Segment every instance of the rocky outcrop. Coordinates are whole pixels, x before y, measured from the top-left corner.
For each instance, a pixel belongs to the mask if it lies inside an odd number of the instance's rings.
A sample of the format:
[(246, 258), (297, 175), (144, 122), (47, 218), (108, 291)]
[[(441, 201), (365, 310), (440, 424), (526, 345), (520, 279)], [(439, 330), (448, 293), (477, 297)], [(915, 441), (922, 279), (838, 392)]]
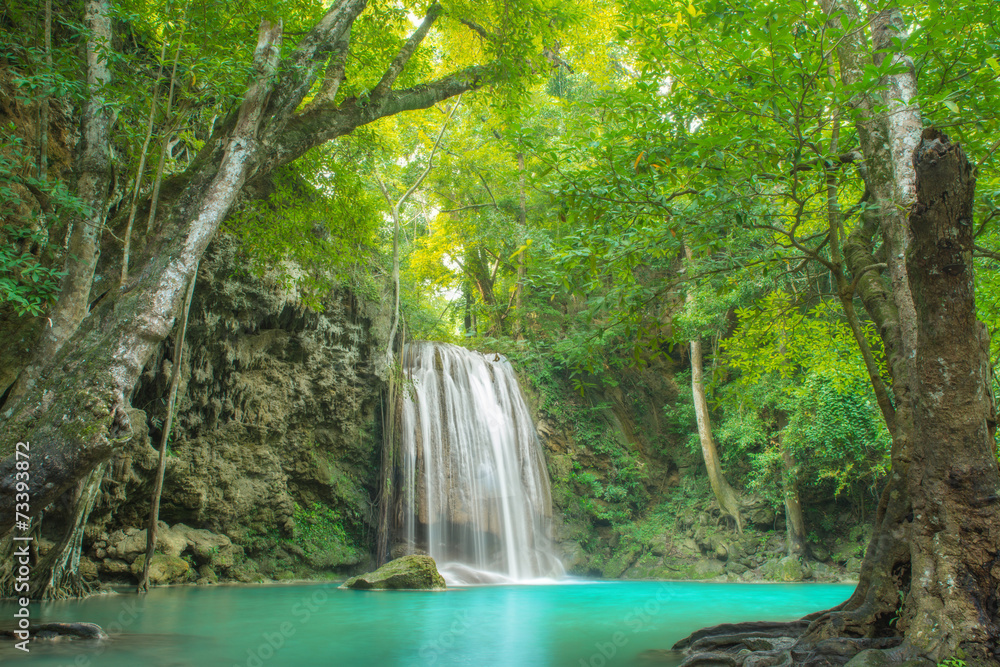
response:
[(434, 559), (429, 556), (419, 555), (410, 555), (391, 561), (377, 570), (348, 580), (340, 587), (346, 589), (369, 590), (440, 590), (446, 588), (445, 580), (438, 571)]
[[(294, 295), (267, 276), (248, 276), (238, 242), (224, 235), (213, 242), (201, 263), (187, 331), (177, 411), (170, 439), (160, 513), (158, 552), (151, 565), (161, 571), (164, 582), (309, 578), (322, 574), (351, 574), (370, 565), (375, 522), (372, 507), (378, 467), (376, 420), (384, 374), (384, 355), (378, 353), (385, 330), (385, 315), (375, 301), (359, 298), (346, 288), (333, 291), (323, 302), (322, 313), (301, 306)], [(172, 337), (147, 366), (133, 399), (132, 421), (137, 431), (104, 480), (102, 496), (86, 530), (84, 564), (104, 580), (130, 581), (144, 547), (150, 492), (174, 355)]]

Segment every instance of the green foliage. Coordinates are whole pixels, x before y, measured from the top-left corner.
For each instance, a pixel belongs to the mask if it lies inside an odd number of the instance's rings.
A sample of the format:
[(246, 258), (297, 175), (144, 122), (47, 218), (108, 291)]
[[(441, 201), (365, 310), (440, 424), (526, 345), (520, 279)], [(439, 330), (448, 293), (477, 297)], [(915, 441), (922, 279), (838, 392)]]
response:
[(295, 522), (295, 540), (303, 550), (307, 557), (315, 561), (327, 561), (334, 564), (346, 561), (354, 549), (353, 542), (345, 529), (342, 518), (336, 510), (319, 503), (314, 503), (307, 509), (295, 504), (293, 517)]
[(238, 237), (248, 261), (247, 271), (258, 277), (269, 275), (284, 289), (292, 291), (304, 305), (321, 312), (323, 299), (334, 287), (346, 283), (356, 291), (374, 298), (374, 287), (371, 283), (371, 266), (375, 259), (372, 248), (378, 219), (378, 201), (371, 190), (353, 170), (345, 168), (327, 155), (317, 154), (302, 159), (292, 168), (279, 171), (274, 178), (275, 189), (265, 200), (253, 202), (227, 221), (225, 229)]
[[(854, 485), (874, 490), (887, 473), (891, 439), (875, 401), (867, 373), (848, 326), (827, 301), (810, 308), (802, 308), (782, 292), (773, 292), (759, 301), (757, 307), (738, 310), (739, 324), (734, 333), (720, 344), (720, 363), (733, 378), (716, 389), (725, 415), (716, 432), (719, 442), (724, 446), (728, 463), (746, 474), (748, 487), (778, 506), (783, 502), (782, 469), (782, 447), (799, 463), (795, 476), (802, 485), (826, 488), (836, 496)], [(882, 357), (876, 334), (870, 325), (865, 326), (866, 336), (878, 359)]]
[(570, 394), (569, 373), (549, 356), (521, 350), (512, 354), (527, 375), (532, 387), (540, 398), (539, 412), (544, 416), (569, 429), (576, 446), (572, 466), (565, 478), (555, 478), (554, 483), (571, 491), (571, 510), (578, 515), (615, 526), (625, 525), (645, 512), (649, 499), (645, 486), (648, 476), (635, 445), (625, 443), (623, 435), (608, 421), (610, 406), (605, 403), (594, 404)]
[[(54, 267), (58, 255), (60, 239), (50, 239), (50, 232), (72, 216), (81, 213), (82, 206), (79, 200), (67, 191), (63, 183), (25, 175), (34, 171), (33, 160), (27, 155), (23, 141), (18, 138), (12, 122), (0, 140), (0, 215), (5, 221), (0, 233), (0, 306), (8, 304), (19, 315), (40, 315), (56, 297), (63, 272)], [(34, 190), (48, 201), (51, 213), (47, 215), (38, 209), (28, 190)]]

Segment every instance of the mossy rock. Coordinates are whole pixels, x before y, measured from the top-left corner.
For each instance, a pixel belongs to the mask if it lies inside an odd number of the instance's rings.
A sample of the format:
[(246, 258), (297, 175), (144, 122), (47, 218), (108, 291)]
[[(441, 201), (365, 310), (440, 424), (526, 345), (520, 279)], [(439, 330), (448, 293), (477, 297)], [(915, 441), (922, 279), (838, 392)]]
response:
[(364, 590), (438, 590), (446, 588), (445, 581), (438, 571), (434, 559), (429, 556), (419, 555), (409, 555), (392, 561), (371, 573), (364, 574), (346, 581), (340, 588)]
[[(168, 584), (188, 580), (191, 568), (189, 563), (179, 556), (160, 554), (154, 554), (150, 562), (149, 579), (152, 584)], [(142, 554), (131, 564), (131, 570), (137, 577), (141, 576), (146, 555)]]
[(794, 557), (789, 556), (778, 560), (769, 561), (762, 566), (762, 572), (765, 579), (773, 581), (786, 582), (793, 582), (802, 581), (805, 577), (805, 571), (802, 565), (798, 559)]
[(696, 562), (691, 569), (691, 578), (696, 579), (707, 579), (716, 577), (724, 574), (725, 568), (725, 564), (717, 559), (704, 559)]

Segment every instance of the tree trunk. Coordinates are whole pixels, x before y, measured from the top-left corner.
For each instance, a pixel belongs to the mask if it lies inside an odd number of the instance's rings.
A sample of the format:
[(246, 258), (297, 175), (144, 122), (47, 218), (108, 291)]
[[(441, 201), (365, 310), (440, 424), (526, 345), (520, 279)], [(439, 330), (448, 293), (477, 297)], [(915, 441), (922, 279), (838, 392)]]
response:
[(722, 470), (716, 446), (712, 436), (710, 419), (704, 384), (701, 341), (693, 338), (690, 342), (690, 350), (692, 373), (692, 387), (700, 444), (712, 490), (723, 514), (729, 514), (736, 522), (738, 531), (742, 532), (743, 523), (737, 495), (726, 479)]
[[(49, 323), (35, 349), (32, 363), (22, 372), (7, 401), (16, 400), (32, 389), (37, 375), (74, 333), (88, 312), (90, 291), (99, 254), (101, 237), (105, 223), (112, 171), (110, 152), (110, 135), (115, 122), (115, 114), (105, 95), (111, 79), (106, 46), (112, 39), (110, 0), (86, 0), (84, 21), (89, 34), (86, 44), (86, 58), (87, 98), (82, 115), (81, 148), (78, 158), (76, 192), (87, 212), (73, 221), (64, 266), (65, 275), (57, 301), (49, 314)], [(46, 133), (44, 137), (47, 151), (47, 110), (49, 102), (47, 96), (44, 100)]]
[(177, 393), (183, 366), (183, 352), (190, 307), (197, 279), (197, 265), (189, 285), (175, 342), (175, 349), (172, 367), (166, 418), (164, 422), (160, 443), (158, 465), (151, 498), (150, 512), (147, 527), (147, 542), (143, 567), (137, 589), (138, 593), (148, 593), (149, 581), (149, 571), (157, 540), (158, 517), (166, 463), (166, 450), (171, 432)]
[(82, 552), (82, 542), (87, 521), (94, 507), (100, 491), (100, 485), (108, 466), (107, 461), (100, 464), (81, 481), (77, 488), (66, 494), (66, 500), (69, 506), (66, 529), (63, 538), (41, 559), (32, 572), (34, 587), (31, 592), (33, 599), (57, 600), (88, 595), (92, 590), (79, 574), (79, 562)]
[(1000, 473), (989, 423), (996, 419), (990, 389), (989, 333), (977, 319), (974, 296), (972, 207), (975, 179), (963, 150), (935, 131), (926, 131), (916, 156), (917, 202), (909, 217), (909, 232), (913, 240), (906, 258), (917, 319), (912, 450), (906, 476), (913, 519), (909, 532), (911, 583), (899, 624), (908, 642), (918, 653), (941, 660), (963, 648), (971, 657), (1000, 656)]
[[(723, 514), (728, 514), (736, 521), (738, 531), (742, 534), (743, 522), (738, 497), (726, 479), (722, 470), (717, 449), (712, 435), (709, 409), (706, 396), (703, 374), (703, 364), (701, 340), (694, 336), (690, 342), (690, 350), (692, 377), (692, 391), (699, 437), (704, 461), (712, 490)], [(694, 301), (693, 291), (689, 289), (686, 300), (689, 305)], [(686, 246), (685, 251), (688, 262), (692, 260), (692, 250)]]
[[(782, 486), (784, 502), (786, 525), (786, 551), (788, 556), (804, 557), (808, 554), (805, 537), (805, 528), (798, 486), (798, 463), (783, 442), (783, 432), (779, 432), (779, 444), (782, 460)], [(779, 429), (783, 430), (788, 421), (783, 416), (779, 423)]]

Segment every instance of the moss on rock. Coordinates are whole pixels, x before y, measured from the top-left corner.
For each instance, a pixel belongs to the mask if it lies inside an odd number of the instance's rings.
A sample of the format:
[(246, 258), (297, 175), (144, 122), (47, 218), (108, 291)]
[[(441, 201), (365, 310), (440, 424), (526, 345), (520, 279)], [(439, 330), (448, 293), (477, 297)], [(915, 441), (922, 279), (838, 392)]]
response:
[[(160, 554), (154, 554), (150, 562), (149, 575), (150, 582), (154, 584), (166, 584), (182, 582), (187, 580), (191, 571), (189, 563), (179, 556)], [(131, 570), (137, 577), (141, 575), (145, 558), (143, 553), (132, 563)]]
[(348, 580), (340, 588), (367, 590), (397, 590), (401, 589), (420, 590), (438, 590), (446, 588), (445, 581), (438, 571), (434, 559), (429, 556), (419, 555), (410, 555), (391, 561), (373, 572), (361, 575)]

